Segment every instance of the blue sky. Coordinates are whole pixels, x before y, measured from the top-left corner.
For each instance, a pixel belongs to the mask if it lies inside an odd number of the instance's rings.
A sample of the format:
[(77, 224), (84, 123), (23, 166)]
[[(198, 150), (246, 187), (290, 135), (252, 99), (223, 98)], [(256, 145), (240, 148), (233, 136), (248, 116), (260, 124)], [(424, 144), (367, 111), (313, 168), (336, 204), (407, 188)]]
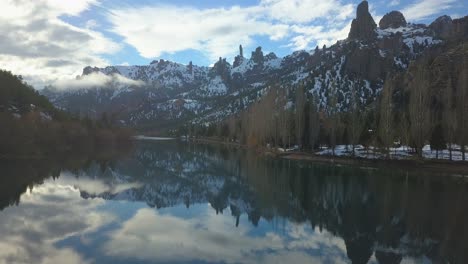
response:
[[(346, 37), (357, 6), (361, 0), (267, 0), (215, 1), (163, 0), (157, 1), (141, 0), (3, 0), (0, 12), (0, 31), (5, 38), (0, 45), (0, 67), (25, 76), (27, 80), (39, 87), (64, 78), (74, 78), (87, 65), (97, 66), (134, 64), (145, 65), (153, 60), (166, 59), (186, 64), (190, 61), (198, 65), (211, 65), (221, 56), (231, 61), (238, 52), (239, 43), (244, 46), (244, 55), (250, 58), (250, 52), (260, 45), (265, 52), (274, 52), (281, 57), (302, 49), (312, 49), (316, 46), (330, 45)], [(401, 10), (410, 23), (429, 23), (439, 16), (445, 14), (455, 17), (468, 15), (468, 0), (378, 0), (369, 2), (371, 13), (377, 23), (384, 14), (393, 10)]]

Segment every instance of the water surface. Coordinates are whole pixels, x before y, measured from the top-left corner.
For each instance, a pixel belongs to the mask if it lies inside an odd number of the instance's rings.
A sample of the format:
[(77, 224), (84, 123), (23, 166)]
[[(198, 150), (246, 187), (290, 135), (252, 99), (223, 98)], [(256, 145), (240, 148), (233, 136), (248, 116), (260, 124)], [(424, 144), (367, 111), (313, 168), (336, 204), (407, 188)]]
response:
[(250, 151), (210, 145), (192, 145), (176, 141), (156, 142), (139, 142), (130, 155), (115, 159), (103, 159), (96, 161), (76, 158), (73, 162), (0, 162), (0, 263), (468, 263), (468, 185), (464, 178), (433, 174), (417, 170), (407, 171), (390, 168), (377, 169), (327, 165), (259, 157)]

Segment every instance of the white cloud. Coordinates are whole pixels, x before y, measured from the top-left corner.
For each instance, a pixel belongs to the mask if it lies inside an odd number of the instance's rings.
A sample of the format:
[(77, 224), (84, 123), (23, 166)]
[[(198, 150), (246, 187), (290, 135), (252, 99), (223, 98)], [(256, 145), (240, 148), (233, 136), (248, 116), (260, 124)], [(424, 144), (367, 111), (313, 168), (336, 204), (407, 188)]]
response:
[[(258, 5), (247, 7), (236, 6), (228, 8), (202, 9), (169, 5), (157, 5), (138, 7), (124, 7), (111, 10), (108, 18), (113, 26), (112, 31), (124, 37), (126, 43), (136, 48), (141, 56), (148, 58), (160, 57), (162, 53), (173, 53), (192, 49), (200, 51), (212, 60), (220, 57), (230, 57), (234, 55), (240, 43), (246, 47), (254, 45), (254, 36), (266, 36), (275, 41), (291, 39), (291, 45), (296, 49), (307, 46), (312, 42), (336, 42), (336, 35), (343, 36), (335, 32), (341, 30), (334, 25), (343, 26), (344, 22), (354, 15), (354, 6), (350, 4), (345, 5), (336, 0), (328, 1), (306, 0), (262, 0)], [(331, 37), (323, 36), (316, 38), (310, 35), (300, 41), (301, 36), (291, 36), (291, 27), (296, 26), (302, 27), (306, 23), (311, 23), (320, 19), (327, 19), (331, 26), (323, 31), (329, 31)]]
[(140, 86), (144, 85), (144, 81), (138, 81), (127, 78), (119, 74), (106, 75), (100, 72), (96, 72), (91, 74), (87, 75), (80, 76), (74, 79), (60, 79), (53, 83), (53, 87), (60, 89), (81, 89), (101, 87), (109, 87), (120, 88), (128, 86)]
[(71, 15), (75, 16), (86, 10), (93, 4), (97, 4), (99, 2), (96, 0), (75, 0), (71, 1), (55, 0), (46, 0), (47, 5), (49, 9), (53, 11), (57, 14), (64, 14)]
[(7, 0), (0, 10), (0, 32), (2, 32), (2, 40), (0, 44), (0, 67), (24, 76), (26, 80), (38, 88), (55, 80), (77, 75), (84, 66), (91, 65), (103, 66), (109, 63), (102, 58), (102, 54), (113, 54), (120, 49), (120, 45), (105, 37), (102, 33), (89, 29), (76, 27), (64, 22), (59, 16), (76, 16), (88, 9), (94, 4), (99, 4), (94, 0), (79, 0), (73, 1), (51, 0), (44, 1), (26, 0), (19, 1)]
[(211, 59), (230, 54), (235, 51), (240, 42), (246, 46), (252, 43), (252, 35), (266, 35), (273, 39), (281, 39), (287, 35), (288, 26), (281, 24), (275, 25), (257, 20), (258, 8), (246, 8), (234, 7), (227, 9), (207, 9), (203, 10), (187, 7), (165, 6), (154, 6), (150, 7), (121, 9), (112, 11), (109, 18), (113, 25), (113, 31), (124, 37), (126, 42), (136, 48), (143, 57), (149, 58), (158, 57), (164, 52), (171, 53), (192, 49), (199, 50)]
[(93, 29), (99, 26), (99, 24), (96, 20), (92, 19), (91, 19), (87, 21), (86, 20), (85, 27), (87, 29)]
[(389, 4), (389, 6), (396, 6), (400, 4), (400, 0), (392, 0)]
[(444, 10), (451, 8), (453, 4), (457, 2), (456, 0), (420, 0), (403, 9), (402, 12), (408, 20), (416, 21), (430, 17), (432, 15), (439, 13)]
[(271, 18), (279, 20), (283, 22), (306, 23), (310, 22), (318, 18), (328, 17), (332, 14), (337, 14), (345, 19), (351, 14), (353, 10), (349, 8), (353, 5), (347, 5), (343, 6), (340, 1), (334, 0), (323, 1), (321, 0), (262, 0), (261, 5), (265, 11)]
[(315, 44), (322, 48), (324, 44), (328, 47), (336, 43), (337, 39), (338, 40), (346, 39), (350, 30), (351, 24), (350, 22), (341, 28), (334, 29), (330, 29), (326, 30), (321, 26), (314, 27), (304, 26), (294, 26), (291, 28), (293, 32), (297, 33), (298, 35), (292, 39), (292, 43), (288, 46), (296, 50), (309, 49), (316, 48), (309, 45)]

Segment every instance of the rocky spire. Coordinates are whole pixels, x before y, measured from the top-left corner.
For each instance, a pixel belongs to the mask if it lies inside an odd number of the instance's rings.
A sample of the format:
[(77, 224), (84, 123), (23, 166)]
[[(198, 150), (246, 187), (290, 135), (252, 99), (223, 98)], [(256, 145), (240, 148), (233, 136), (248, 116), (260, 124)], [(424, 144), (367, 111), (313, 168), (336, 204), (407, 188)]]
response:
[(392, 11), (383, 16), (379, 23), (379, 26), (381, 29), (394, 28), (404, 27), (408, 25), (404, 16), (401, 12), (397, 11)]
[(243, 63), (244, 59), (243, 54), (244, 56), (243, 52), (243, 48), (242, 45), (239, 45), (239, 55), (236, 56), (234, 61), (233, 64), (233, 68), (235, 68), (239, 66)]
[(189, 73), (192, 74), (193, 74), (193, 65), (192, 61), (190, 61), (188, 67)]
[(374, 20), (368, 10), (368, 1), (362, 1), (358, 6), (356, 16), (356, 18), (352, 21), (351, 30), (348, 36), (349, 39), (356, 39), (367, 40), (375, 38), (376, 34), (375, 30), (377, 26)]

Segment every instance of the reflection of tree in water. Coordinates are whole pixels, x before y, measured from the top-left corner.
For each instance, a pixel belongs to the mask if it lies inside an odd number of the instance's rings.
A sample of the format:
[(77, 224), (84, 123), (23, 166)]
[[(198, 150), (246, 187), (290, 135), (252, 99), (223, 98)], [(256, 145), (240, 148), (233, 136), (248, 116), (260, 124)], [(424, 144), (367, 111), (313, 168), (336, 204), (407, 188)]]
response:
[(8, 160), (0, 160), (1, 175), (0, 180), (0, 209), (2, 210), (9, 206), (18, 205), (20, 202), (20, 196), (29, 189), (32, 189), (35, 184), (40, 184), (45, 179), (51, 176), (54, 177), (58, 177), (57, 169), (44, 162), (27, 162)]
[(51, 157), (47, 159), (20, 160), (0, 159), (0, 211), (7, 207), (19, 204), (21, 195), (25, 193), (29, 188), (30, 192), (34, 187), (34, 185), (41, 184), (48, 178), (57, 179), (60, 175), (61, 171), (65, 171), (78, 172), (93, 165), (96, 165), (102, 168), (112, 167), (116, 159), (126, 154), (128, 150), (107, 149), (96, 153), (81, 154), (71, 157)]
[(378, 253), (375, 257), (382, 263), (399, 263), (403, 255), (418, 256), (425, 255), (437, 262), (464, 263), (468, 257), (467, 250), (468, 233), (464, 225), (468, 219), (468, 184), (459, 178), (425, 175), (411, 175), (392, 169), (374, 170), (324, 165), (313, 165), (297, 162), (292, 166), (290, 161), (272, 162), (264, 161), (266, 165), (250, 164), (248, 173), (249, 181), (259, 188), (255, 188), (266, 206), (275, 207), (279, 213), (301, 221), (303, 217), (289, 214), (291, 210), (281, 197), (292, 197), (297, 200), (297, 212), (301, 211), (313, 227), (324, 228), (345, 240), (348, 257), (355, 263), (366, 263), (374, 251)]
[[(256, 225), (260, 217), (271, 221), (275, 217), (286, 217), (297, 222), (308, 221), (313, 228), (324, 229), (344, 239), (349, 259), (354, 263), (366, 263), (374, 253), (379, 263), (400, 263), (404, 256), (426, 256), (435, 262), (466, 263), (468, 247), (464, 241), (468, 241), (468, 229), (463, 226), (468, 219), (468, 184), (463, 180), (458, 178), (430, 175), (420, 175), (420, 172), (405, 172), (392, 168), (368, 169), (344, 166), (319, 165), (283, 160), (273, 160), (258, 158), (256, 153), (239, 150), (216, 152), (215, 147), (201, 146), (193, 149), (192, 153), (204, 156), (206, 161), (213, 162), (212, 166), (219, 166), (218, 175), (233, 175), (239, 179), (231, 188), (227, 188), (219, 198), (222, 202), (214, 206), (218, 211), (226, 207), (226, 197), (236, 197), (240, 193), (245, 201), (255, 207), (251, 210), (242, 212), (237, 206), (230, 205), (232, 214), (237, 218), (243, 213), (247, 213)], [(239, 191), (248, 185), (252, 192)]]

